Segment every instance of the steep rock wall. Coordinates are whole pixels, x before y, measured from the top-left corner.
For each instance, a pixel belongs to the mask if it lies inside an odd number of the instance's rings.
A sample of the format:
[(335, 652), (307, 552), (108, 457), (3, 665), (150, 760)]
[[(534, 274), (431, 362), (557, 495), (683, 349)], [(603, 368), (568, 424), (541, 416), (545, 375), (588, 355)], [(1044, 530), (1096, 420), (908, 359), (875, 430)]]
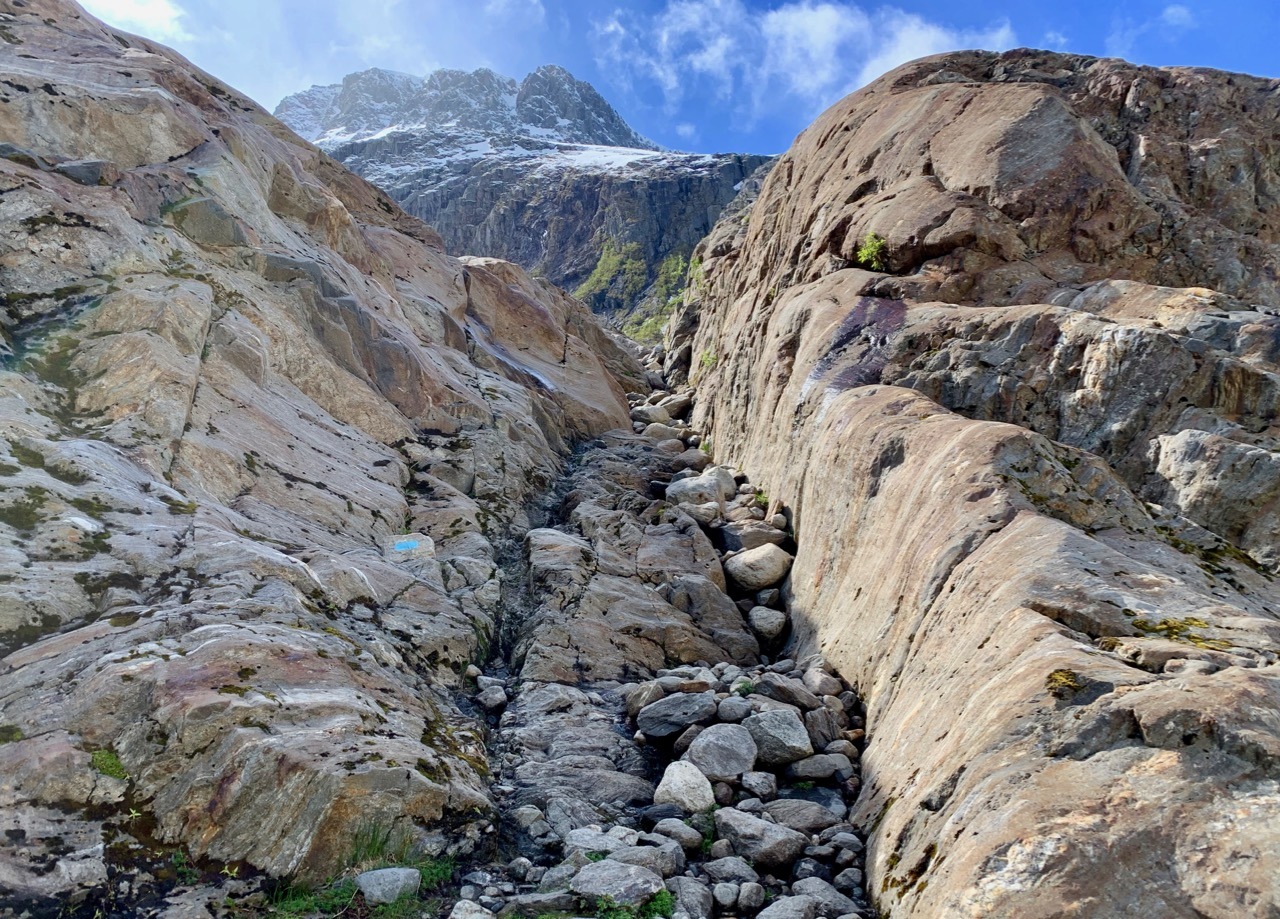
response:
[(0, 379), (0, 644), (0, 903), (74, 902), (93, 889), (128, 902), (151, 863), (171, 855), (303, 878), (323, 878), (340, 868), (360, 827), (395, 829), (431, 852), (465, 850), (479, 839), (491, 811), (481, 728), (448, 695), (468, 663), (492, 642), (502, 594), (495, 545), (528, 527), (527, 510), (574, 442), (627, 423), (625, 390), (643, 386), (642, 371), (572, 298), (505, 262), (460, 262), (445, 255), (439, 236), (244, 98), (165, 48), (106, 28), (68, 1), (1, 2), (3, 103), (0, 107), (0, 281), (4, 295)]
[[(792, 512), (799, 550), (789, 587), (802, 645), (818, 646), (861, 691), (869, 713), (861, 814), (869, 830), (869, 889), (893, 916), (1268, 915), (1280, 909), (1275, 877), (1280, 627), (1269, 467), (1275, 456), (1275, 213), (1275, 81), (1033, 52), (954, 54), (908, 64), (830, 109), (775, 166), (745, 226), (720, 226), (701, 248), (704, 275), (672, 322), (672, 370), (686, 370), (701, 396), (694, 421), (711, 432), (717, 459), (738, 463)], [(857, 250), (869, 231), (886, 239), (886, 271), (860, 270)]]

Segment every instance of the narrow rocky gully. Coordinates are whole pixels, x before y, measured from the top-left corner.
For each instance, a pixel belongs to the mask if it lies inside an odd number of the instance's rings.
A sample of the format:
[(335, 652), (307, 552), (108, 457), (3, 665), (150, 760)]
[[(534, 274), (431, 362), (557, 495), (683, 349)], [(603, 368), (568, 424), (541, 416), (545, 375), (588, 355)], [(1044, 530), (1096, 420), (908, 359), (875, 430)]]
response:
[(759, 916), (765, 919), (871, 916), (863, 885), (863, 834), (846, 820), (859, 788), (859, 758), (864, 726), (859, 699), (818, 655), (793, 655), (784, 583), (794, 552), (787, 517), (739, 473), (713, 463), (711, 453), (684, 421), (693, 405), (691, 393), (631, 395), (634, 433), (614, 432), (577, 449), (522, 545), (505, 553), (502, 623), (488, 663), (467, 671), (478, 716), (488, 722), (493, 796), (501, 812), (495, 842), (461, 868), (453, 919), (519, 916), (683, 917)]

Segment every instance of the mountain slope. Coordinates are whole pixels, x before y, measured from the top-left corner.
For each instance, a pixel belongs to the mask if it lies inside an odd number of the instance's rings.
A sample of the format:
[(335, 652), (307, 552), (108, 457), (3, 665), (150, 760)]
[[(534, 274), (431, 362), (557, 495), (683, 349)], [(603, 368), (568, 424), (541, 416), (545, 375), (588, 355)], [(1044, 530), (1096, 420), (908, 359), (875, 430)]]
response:
[(744, 181), (767, 158), (741, 155), (698, 155), (664, 152), (632, 130), (594, 89), (556, 66), (543, 66), (518, 83), (489, 71), (438, 71), (422, 79), (375, 69), (347, 76), (340, 86), (316, 87), (284, 99), (276, 116), (387, 192), (409, 212), (436, 227), (450, 251), (507, 258), (583, 296), (598, 312), (625, 313), (635, 308), (660, 275), (663, 262), (671, 258), (665, 273), (682, 275), (685, 260)]
[(1230, 916), (1279, 914), (1280, 778), (1280, 531), (1275, 514), (1280, 378), (1278, 81), (1034, 51), (947, 54), (905, 65), (830, 108), (779, 161), (744, 224), (722, 224), (700, 248), (704, 277), (673, 321), (671, 370), (690, 374), (700, 398), (694, 420), (711, 432), (717, 457), (739, 463), (777, 500), (792, 506), (799, 550), (790, 582), (801, 653), (819, 647), (866, 698), (869, 739), (856, 818), (868, 828), (868, 884), (884, 917)]

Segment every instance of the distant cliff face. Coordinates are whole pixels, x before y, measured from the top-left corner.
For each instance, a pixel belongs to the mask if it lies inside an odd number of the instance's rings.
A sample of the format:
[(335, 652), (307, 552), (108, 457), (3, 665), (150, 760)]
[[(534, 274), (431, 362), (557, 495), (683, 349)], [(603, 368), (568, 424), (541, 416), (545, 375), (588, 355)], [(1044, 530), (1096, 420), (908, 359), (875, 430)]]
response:
[(672, 324), (671, 370), (688, 370), (700, 396), (694, 423), (711, 431), (717, 460), (739, 463), (771, 496), (791, 507), (799, 550), (789, 583), (800, 653), (819, 646), (866, 699), (869, 737), (855, 822), (868, 828), (867, 877), (881, 915), (894, 917), (1207, 916), (1279, 915), (1280, 639), (1280, 475), (1280, 141), (1280, 80), (1026, 51), (950, 54), (905, 65), (830, 108), (776, 163), (746, 221), (723, 222), (700, 248), (702, 276)]
[(387, 192), (410, 213), (434, 225), (452, 252), (509, 259), (580, 295), (599, 312), (628, 313), (645, 298), (665, 300), (672, 292), (662, 278), (679, 277), (691, 249), (706, 235), (746, 178), (768, 158), (758, 156), (681, 154), (664, 151), (635, 132), (593, 88), (559, 67), (543, 66), (519, 82), (488, 71), (436, 71), (424, 79), (375, 69), (347, 76), (341, 85), (313, 88), (282, 100), (276, 116)]

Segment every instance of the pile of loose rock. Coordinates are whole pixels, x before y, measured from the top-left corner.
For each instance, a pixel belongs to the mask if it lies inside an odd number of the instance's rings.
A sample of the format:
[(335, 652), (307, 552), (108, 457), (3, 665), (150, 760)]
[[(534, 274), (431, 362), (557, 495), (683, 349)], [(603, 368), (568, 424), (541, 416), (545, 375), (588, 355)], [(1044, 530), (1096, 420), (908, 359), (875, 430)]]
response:
[[(860, 786), (859, 761), (864, 729), (859, 700), (820, 656), (770, 661), (749, 648), (743, 660), (695, 663), (650, 670), (651, 678), (587, 680), (576, 686), (530, 679), (533, 654), (511, 662), (522, 680), (475, 674), (478, 703), (499, 726), (493, 749), (507, 861), (467, 873), (452, 917), (591, 915), (607, 902), (637, 909), (662, 904), (672, 916), (699, 919), (729, 916), (809, 919), (872, 915), (862, 889), (863, 843), (848, 814)], [(788, 519), (738, 473), (713, 463), (696, 433), (680, 420), (692, 407), (688, 395), (657, 393), (633, 404), (637, 441), (602, 446), (569, 476), (571, 495), (604, 508), (631, 509), (616, 531), (624, 543), (645, 526), (651, 553), (665, 520), (692, 518), (689, 527), (723, 566), (717, 602), (771, 654), (786, 644), (789, 620), (781, 587), (792, 561)], [(599, 572), (591, 559), (609, 557), (616, 547), (601, 539), (602, 527), (592, 524), (589, 545), (567, 528), (530, 533), (530, 581), (541, 586), (527, 630), (546, 629), (547, 591), (557, 599), (550, 609), (581, 610)], [(574, 518), (581, 523), (602, 519), (599, 508), (579, 502)], [(692, 609), (669, 585), (648, 582), (677, 607)], [(588, 641), (586, 620), (579, 617), (567, 640)], [(619, 603), (635, 604), (637, 595), (619, 592)], [(653, 498), (671, 510), (652, 516)], [(697, 622), (710, 628), (705, 608)], [(611, 572), (632, 570), (614, 561)]]

